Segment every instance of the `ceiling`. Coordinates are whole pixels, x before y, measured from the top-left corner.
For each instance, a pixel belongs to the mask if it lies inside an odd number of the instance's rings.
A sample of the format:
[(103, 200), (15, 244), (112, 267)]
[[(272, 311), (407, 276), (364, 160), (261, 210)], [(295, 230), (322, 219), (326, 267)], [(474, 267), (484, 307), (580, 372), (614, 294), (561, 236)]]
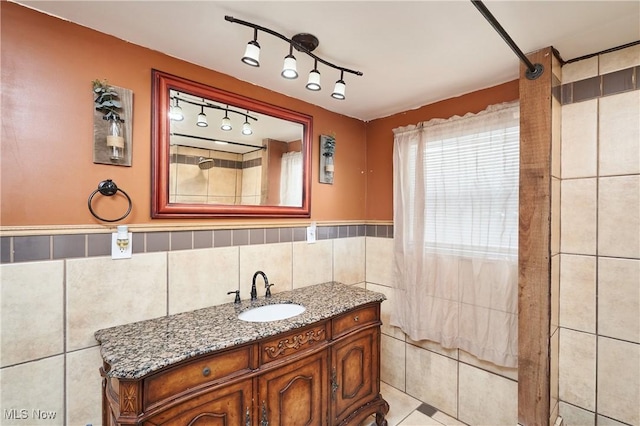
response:
[[(99, 1), (17, 1), (22, 4), (120, 38), (235, 77), (239, 79), (322, 107), (328, 110), (366, 121), (404, 111), (518, 78), (519, 62), (517, 57), (470, 1)], [(486, 6), (523, 52), (531, 52), (550, 46), (555, 47), (565, 61), (640, 40), (640, 1), (484, 1)], [(323, 88), (319, 93), (305, 90), (307, 74), (313, 67), (313, 59), (297, 52), (299, 79), (287, 81), (280, 76), (283, 59), (288, 52), (287, 42), (260, 31), (258, 38), (261, 48), (259, 69), (240, 62), (247, 43), (254, 36), (251, 28), (225, 21), (226, 14), (273, 30), (289, 38), (300, 32), (312, 33), (321, 41), (314, 54), (339, 66), (363, 72), (363, 77), (345, 73), (346, 100), (335, 100), (329, 96), (340, 72), (319, 64)]]

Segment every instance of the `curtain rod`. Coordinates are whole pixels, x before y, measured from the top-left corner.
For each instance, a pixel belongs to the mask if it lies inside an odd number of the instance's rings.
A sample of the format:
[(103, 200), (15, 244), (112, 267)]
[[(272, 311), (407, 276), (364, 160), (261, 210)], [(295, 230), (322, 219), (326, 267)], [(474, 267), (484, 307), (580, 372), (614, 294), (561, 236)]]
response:
[(480, 0), (470, 0), (473, 4), (500, 35), (517, 56), (522, 60), (527, 67), (525, 74), (528, 80), (534, 80), (544, 73), (544, 68), (542, 64), (533, 64), (518, 47), (512, 39), (492, 14)]

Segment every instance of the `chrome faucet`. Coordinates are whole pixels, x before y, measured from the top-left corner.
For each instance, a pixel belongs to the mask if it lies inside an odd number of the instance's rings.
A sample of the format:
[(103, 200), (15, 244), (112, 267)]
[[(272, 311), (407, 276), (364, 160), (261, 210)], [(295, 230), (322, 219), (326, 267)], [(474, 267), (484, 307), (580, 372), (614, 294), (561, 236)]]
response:
[(253, 276), (252, 282), (251, 293), (251, 300), (253, 300), (257, 299), (256, 280), (257, 276), (260, 275), (262, 276), (264, 281), (266, 290), (265, 297), (271, 297), (270, 288), (273, 284), (269, 284), (268, 279), (266, 275), (263, 271), (257, 271)]

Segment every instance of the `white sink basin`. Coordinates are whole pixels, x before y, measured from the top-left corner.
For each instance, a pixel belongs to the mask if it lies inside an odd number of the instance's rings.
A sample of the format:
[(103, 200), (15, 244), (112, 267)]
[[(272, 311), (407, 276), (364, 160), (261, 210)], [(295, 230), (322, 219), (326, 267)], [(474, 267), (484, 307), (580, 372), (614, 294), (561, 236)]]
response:
[(272, 304), (249, 309), (239, 314), (238, 318), (241, 320), (251, 322), (266, 322), (280, 320), (290, 318), (298, 315), (304, 312), (306, 308), (301, 305), (289, 303), (280, 303), (278, 304)]

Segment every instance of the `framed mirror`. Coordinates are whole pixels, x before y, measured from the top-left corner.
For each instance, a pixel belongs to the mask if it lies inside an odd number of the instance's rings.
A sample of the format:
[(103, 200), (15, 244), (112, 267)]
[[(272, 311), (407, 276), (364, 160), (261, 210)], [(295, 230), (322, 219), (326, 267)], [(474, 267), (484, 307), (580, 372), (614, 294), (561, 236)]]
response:
[(292, 217), (305, 218), (310, 216), (312, 117), (293, 111), (159, 71), (152, 70), (152, 218), (254, 217)]

